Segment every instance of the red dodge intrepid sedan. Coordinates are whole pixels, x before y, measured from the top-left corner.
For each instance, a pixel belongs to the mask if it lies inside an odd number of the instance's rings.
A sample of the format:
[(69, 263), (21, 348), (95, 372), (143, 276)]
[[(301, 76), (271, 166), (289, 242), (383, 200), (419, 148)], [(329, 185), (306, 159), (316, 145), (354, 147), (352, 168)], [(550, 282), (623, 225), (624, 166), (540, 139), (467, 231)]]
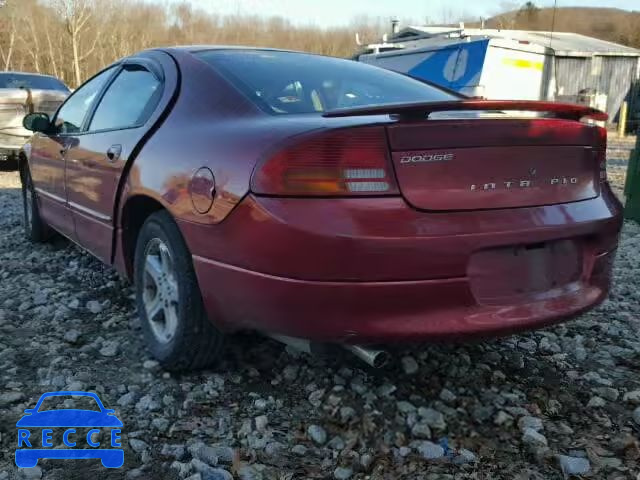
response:
[(134, 280), (145, 339), (154, 355), (170, 370), (210, 366), (222, 350), (224, 333), (255, 329), (286, 342), (342, 344), (370, 360), (375, 352), (364, 345), (499, 335), (548, 325), (587, 310), (606, 298), (621, 222), (620, 206), (606, 181), (606, 130), (587, 122), (607, 118), (603, 113), (583, 106), (529, 101), (486, 101), (467, 98), (394, 72), (346, 60), (280, 50), (203, 46), (148, 50), (117, 62), (87, 81), (71, 95), (52, 118), (38, 112), (25, 117), (25, 126), (35, 132), (21, 156), (26, 236), (34, 241), (45, 241), (54, 229)]

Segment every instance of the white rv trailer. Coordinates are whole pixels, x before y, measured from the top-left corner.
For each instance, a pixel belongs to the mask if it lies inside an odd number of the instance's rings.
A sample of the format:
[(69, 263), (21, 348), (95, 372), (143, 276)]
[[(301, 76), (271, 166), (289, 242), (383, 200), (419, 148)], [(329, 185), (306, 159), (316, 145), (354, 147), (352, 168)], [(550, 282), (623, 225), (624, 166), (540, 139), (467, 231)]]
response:
[(355, 56), (357, 60), (410, 75), (457, 91), (466, 95), (495, 99), (551, 100), (585, 103), (605, 111), (613, 118), (638, 78), (640, 50), (572, 33), (484, 29), (476, 28), (466, 29), (461, 24), (461, 28), (445, 27), (407, 27), (395, 33), (382, 43), (367, 45)]

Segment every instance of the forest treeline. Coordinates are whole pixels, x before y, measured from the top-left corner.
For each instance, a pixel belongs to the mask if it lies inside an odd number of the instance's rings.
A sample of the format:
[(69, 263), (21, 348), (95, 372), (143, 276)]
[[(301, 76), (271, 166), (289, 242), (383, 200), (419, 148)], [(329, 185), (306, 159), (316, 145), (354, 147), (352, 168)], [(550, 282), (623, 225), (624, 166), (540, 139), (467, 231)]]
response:
[[(389, 29), (389, 19), (364, 16), (353, 19), (348, 26), (332, 28), (296, 25), (281, 17), (262, 17), (247, 15), (219, 15), (214, 12), (198, 9), (188, 2), (160, 4), (133, 0), (4, 0), (0, 9), (0, 70), (30, 71), (56, 75), (73, 88), (114, 60), (146, 48), (169, 45), (200, 44), (254, 45), (293, 49), (349, 58), (357, 51), (355, 33), (364, 42), (379, 41), (383, 33)], [(586, 9), (558, 9), (556, 16), (556, 30), (574, 31), (640, 47), (640, 13), (618, 10)], [(549, 9), (539, 9), (530, 1), (520, 8), (488, 20), (487, 27), (550, 29)], [(399, 17), (415, 18), (411, 12), (399, 11)], [(429, 23), (429, 20), (411, 20), (416, 23)]]
[(255, 45), (293, 49), (343, 57), (349, 56), (356, 52), (355, 31), (365, 40), (374, 41), (380, 37), (382, 27), (380, 21), (364, 17), (354, 20), (349, 27), (323, 29), (310, 26), (297, 26), (280, 17), (267, 18), (247, 15), (219, 15), (194, 7), (189, 2), (165, 4), (148, 3), (138, 0), (6, 0), (0, 10), (0, 70), (30, 71), (55, 75), (73, 88), (101, 68), (117, 59), (146, 48), (171, 45), (194, 44)]
[(539, 8), (532, 2), (526, 2), (521, 8), (497, 15), (489, 19), (485, 24), (488, 28), (495, 28), (533, 30), (551, 30), (567, 32), (573, 32), (633, 47), (640, 48), (640, 11), (627, 11), (613, 8), (569, 7), (557, 8), (555, 12), (553, 8)]

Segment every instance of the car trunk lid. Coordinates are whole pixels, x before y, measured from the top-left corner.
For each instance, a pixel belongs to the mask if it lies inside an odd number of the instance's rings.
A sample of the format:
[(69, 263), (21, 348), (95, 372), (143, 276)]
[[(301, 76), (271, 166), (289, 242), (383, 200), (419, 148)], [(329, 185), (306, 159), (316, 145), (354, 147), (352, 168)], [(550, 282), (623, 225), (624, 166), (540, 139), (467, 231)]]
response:
[(520, 207), (579, 201), (595, 197), (599, 194), (599, 182), (597, 137), (592, 127), (571, 121), (541, 119), (519, 120), (501, 120), (477, 119), (457, 122), (453, 120), (427, 122), (423, 125), (399, 124), (388, 127), (389, 143), (400, 190), (408, 202), (417, 208), (432, 210), (460, 210)]
[(68, 94), (61, 91), (46, 90), (19, 88), (12, 88), (10, 89), (0, 89), (0, 125), (5, 126), (11, 125), (20, 126), (24, 115), (34, 111), (47, 113), (51, 116), (54, 114), (60, 104), (64, 101)]
[[(525, 207), (585, 200), (599, 195), (601, 169), (606, 140), (603, 129), (577, 121), (583, 117), (603, 119), (607, 115), (584, 106), (537, 102), (463, 100), (456, 102), (442, 102), (431, 104), (387, 106), (387, 110), (397, 121), (386, 126), (388, 141), (400, 191), (407, 201), (416, 208), (428, 210), (468, 210)], [(384, 106), (351, 110), (355, 115), (381, 114)], [(324, 116), (346, 116), (347, 110), (329, 113)], [(518, 110), (518, 114), (495, 113), (501, 110)]]
[(6, 148), (19, 148), (32, 133), (24, 128), (22, 122), (25, 115), (32, 112), (41, 112), (46, 113), (51, 117), (67, 96), (67, 92), (48, 90), (13, 88), (9, 89), (0, 89), (0, 147)]

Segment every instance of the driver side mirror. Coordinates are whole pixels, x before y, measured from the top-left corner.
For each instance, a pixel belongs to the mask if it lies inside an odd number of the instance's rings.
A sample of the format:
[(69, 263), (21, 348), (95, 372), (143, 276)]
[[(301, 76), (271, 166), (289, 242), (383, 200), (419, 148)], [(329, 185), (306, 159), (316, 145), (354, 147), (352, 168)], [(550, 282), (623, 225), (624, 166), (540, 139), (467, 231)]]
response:
[(35, 408), (30, 408), (32, 409), (25, 409), (24, 412), (26, 414), (31, 414), (35, 413)]
[(47, 113), (35, 112), (26, 115), (23, 119), (23, 125), (25, 129), (35, 132), (47, 133), (51, 131), (51, 121)]

